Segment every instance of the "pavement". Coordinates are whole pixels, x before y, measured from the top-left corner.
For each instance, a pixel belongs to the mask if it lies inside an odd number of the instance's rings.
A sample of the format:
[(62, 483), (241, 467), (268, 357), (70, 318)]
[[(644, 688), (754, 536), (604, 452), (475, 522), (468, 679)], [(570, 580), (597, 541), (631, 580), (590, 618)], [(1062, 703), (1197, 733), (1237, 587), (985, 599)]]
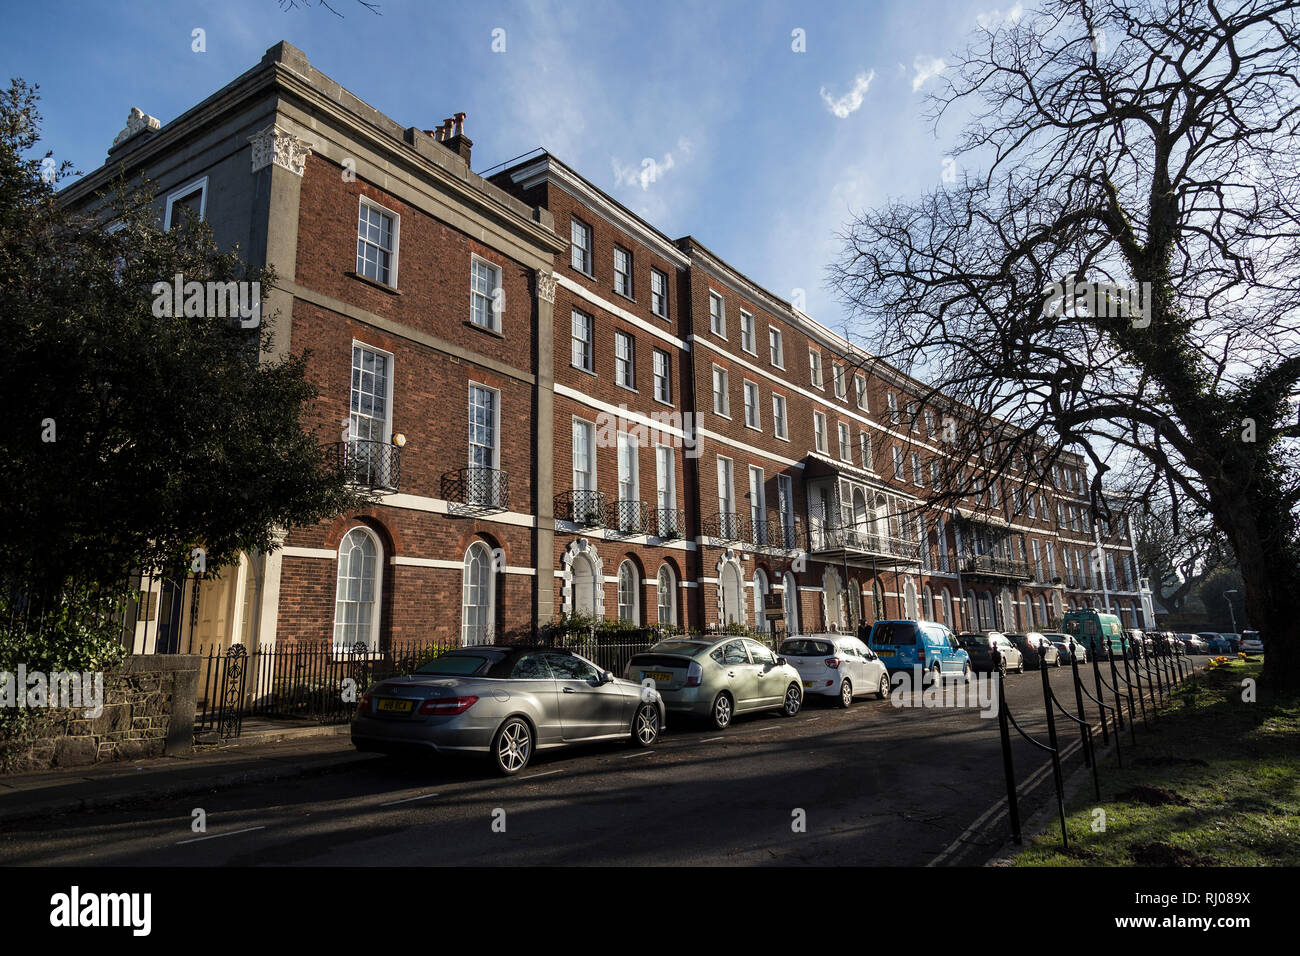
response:
[[(672, 725), (652, 752), (602, 744), (540, 754), (523, 774), (503, 781), (478, 760), (439, 760), (411, 763), (353, 751), (345, 726), (308, 728), (249, 726), (239, 743), (199, 748), (192, 755), (0, 778), (0, 861), (10, 864), (202, 865), (245, 864), (316, 865), (401, 864), (754, 864), (983, 865), (1006, 857), (1006, 801), (996, 723), (966, 709), (895, 708), (890, 702), (859, 700), (847, 711), (816, 700), (793, 720), (767, 714), (738, 720), (725, 734), (698, 726)], [(1013, 741), (1025, 835), (1054, 822), (1055, 796), (1048, 762), (1021, 740)], [(1008, 701), (1027, 731), (1043, 736), (1041, 677), (1034, 671), (1007, 678)], [(210, 830), (197, 838), (189, 825), (196, 806), (204, 808)], [(1077, 738), (1066, 749), (1067, 773), (1080, 765)], [(1070, 673), (1064, 668), (1048, 673), (1061, 694)], [(792, 812), (807, 818), (806, 830), (791, 829)], [(1071, 773), (1070, 790), (1089, 778)]]

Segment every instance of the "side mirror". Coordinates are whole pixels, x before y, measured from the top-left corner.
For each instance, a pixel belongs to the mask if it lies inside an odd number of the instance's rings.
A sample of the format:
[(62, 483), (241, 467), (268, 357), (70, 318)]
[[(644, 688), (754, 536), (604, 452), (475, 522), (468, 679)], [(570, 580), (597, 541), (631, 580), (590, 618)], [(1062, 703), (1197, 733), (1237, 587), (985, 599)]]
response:
[(613, 682), (615, 678), (612, 672), (603, 669), (600, 673), (600, 679), (599, 683), (602, 685)]
[(787, 659), (782, 656), (777, 656), (775, 659), (777, 666), (783, 666), (787, 664)]

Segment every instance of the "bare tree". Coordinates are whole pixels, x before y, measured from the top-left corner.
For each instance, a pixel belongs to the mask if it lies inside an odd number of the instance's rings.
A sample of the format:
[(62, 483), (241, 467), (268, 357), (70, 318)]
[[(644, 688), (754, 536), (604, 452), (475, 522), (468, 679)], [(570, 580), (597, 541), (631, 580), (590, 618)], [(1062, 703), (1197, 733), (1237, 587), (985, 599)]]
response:
[[(1093, 512), (1106, 510), (1100, 484), (1106, 472), (1134, 458), (1151, 466), (1151, 483), (1211, 514), (1241, 564), (1249, 612), (1269, 641), (1263, 677), (1276, 688), (1300, 686), (1300, 626), (1288, 605), (1300, 591), (1299, 495), (1294, 402), (1300, 380), (1300, 167), (1297, 3), (1272, 0), (1125, 0), (1099, 5), (1073, 0), (1049, 0), (1034, 13), (978, 31), (933, 103), (936, 128), (948, 114), (967, 111), (954, 154), (967, 172), (914, 202), (894, 202), (858, 217), (845, 228), (844, 253), (829, 277), (879, 357), (923, 377), (973, 416), (986, 435), (962, 437), (970, 451), (991, 436), (995, 452), (981, 468), (998, 472), (1029, 451), (1033, 472), (1064, 449), (1078, 449), (1091, 461)], [(955, 495), (976, 473), (957, 464), (945, 477)]]

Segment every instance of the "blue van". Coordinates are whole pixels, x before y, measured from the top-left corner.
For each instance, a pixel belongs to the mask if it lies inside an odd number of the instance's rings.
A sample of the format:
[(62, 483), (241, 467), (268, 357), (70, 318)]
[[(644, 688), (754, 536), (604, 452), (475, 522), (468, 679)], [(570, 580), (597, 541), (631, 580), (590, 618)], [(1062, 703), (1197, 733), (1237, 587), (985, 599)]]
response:
[(867, 642), (889, 671), (910, 671), (919, 665), (929, 676), (951, 675), (968, 678), (970, 673), (969, 654), (958, 642), (956, 637), (944, 624), (909, 620), (876, 621), (871, 630)]

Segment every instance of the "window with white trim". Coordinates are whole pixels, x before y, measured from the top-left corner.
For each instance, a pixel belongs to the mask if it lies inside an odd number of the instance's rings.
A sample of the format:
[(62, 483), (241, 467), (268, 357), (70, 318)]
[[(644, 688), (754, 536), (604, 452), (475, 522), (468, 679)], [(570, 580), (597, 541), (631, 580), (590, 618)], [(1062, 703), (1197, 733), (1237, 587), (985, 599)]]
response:
[(781, 395), (773, 394), (773, 411), (774, 433), (775, 437), (782, 439), (787, 439), (786, 398)]
[(348, 470), (350, 478), (359, 482), (372, 485), (386, 481), (383, 457), (384, 449), (391, 439), (392, 356), (387, 353), (353, 342), (352, 357), (349, 429)]
[(615, 331), (615, 380), (618, 385), (631, 390), (635, 390), (635, 343), (632, 336), (622, 331)]
[(574, 417), (572, 431), (573, 489), (577, 491), (596, 491), (595, 430), (594, 423)]
[(571, 312), (571, 363), (576, 367), (585, 371), (594, 372), (594, 321), (592, 316), (575, 309)]
[(911, 454), (911, 460), (913, 476), (913, 483), (917, 486), (924, 486), (924, 476), (922, 466), (921, 457), (918, 452), (914, 451)]
[(734, 478), (733, 463), (731, 459), (721, 456), (717, 456), (718, 512), (725, 514), (735, 514)]
[(656, 315), (662, 318), (668, 318), (668, 295), (667, 290), (668, 284), (667, 275), (660, 270), (651, 267), (650, 274), (651, 302), (651, 311)]
[(855, 374), (854, 379), (855, 384), (856, 404), (859, 409), (863, 411), (868, 411), (868, 398), (865, 375)]
[[(203, 219), (206, 215), (206, 195), (208, 180), (206, 176), (169, 194), (165, 202), (164, 223), (164, 231), (170, 230), (173, 224), (180, 221), (183, 211), (188, 211), (195, 219)], [(108, 230), (110, 234), (125, 226), (118, 222), (115, 228), (111, 226)]]
[(632, 254), (628, 250), (616, 245), (614, 249), (614, 291), (619, 294), (629, 299), (633, 298)]
[(729, 417), (728, 379), (728, 372), (723, 368), (714, 364), (712, 372), (713, 396), (713, 410), (715, 414), (725, 417)]
[(376, 535), (368, 528), (357, 526), (348, 532), (339, 544), (336, 583), (336, 603), (333, 638), (335, 651), (349, 650), (359, 643), (375, 650), (378, 646), (379, 614), (382, 568), (382, 549)]
[(845, 399), (847, 395), (847, 388), (844, 367), (838, 363), (833, 366), (833, 381), (834, 393), (837, 398)]
[(838, 422), (838, 435), (839, 453), (841, 460), (852, 462), (852, 457), (851, 435), (849, 425), (843, 422)]
[(676, 624), (675, 576), (670, 566), (665, 564), (660, 567), (656, 580), (657, 614), (658, 622), (662, 625), (671, 625)]
[(860, 441), (860, 450), (862, 467), (866, 470), (874, 473), (874, 461), (872, 451), (871, 435), (865, 431), (861, 431), (859, 435)]
[(777, 368), (784, 369), (783, 343), (782, 332), (774, 327), (769, 326), (769, 356), (770, 364)]
[(653, 349), (654, 398), (670, 405), (672, 401), (670, 364), (670, 357), (668, 353), (659, 349)]
[(814, 412), (814, 432), (815, 448), (817, 452), (824, 454), (827, 452), (826, 417), (824, 413), (820, 412)]
[(397, 214), (361, 196), (359, 206), (356, 273), (372, 280), (395, 288), (397, 284), (397, 258), (398, 252), (399, 218)]
[(810, 384), (819, 389), (823, 388), (822, 363), (822, 354), (819, 350), (809, 349), (810, 376)]
[(571, 267), (585, 274), (591, 275), (592, 255), (592, 232), (590, 226), (575, 217), (571, 221)]
[(491, 551), (485, 543), (476, 540), (466, 551), (463, 570), (462, 621), (461, 645), (487, 644), (491, 642), (493, 597), (495, 588)]
[(726, 337), (725, 318), (725, 304), (723, 298), (715, 292), (709, 291), (709, 305), (710, 327), (711, 332), (724, 338)]
[(759, 402), (759, 389), (756, 383), (747, 380), (743, 382), (745, 423), (748, 428), (761, 429)]
[(756, 354), (756, 349), (754, 337), (754, 316), (742, 309), (740, 313), (740, 343), (742, 350), (751, 354)]
[(905, 480), (904, 461), (904, 457), (902, 449), (895, 445), (892, 450), (893, 454), (894, 478), (900, 480)]
[(501, 287), (501, 269), (475, 256), (472, 260), (471, 273), (471, 322), (480, 327), (494, 331), (501, 332), (499, 310), (497, 306)]
[(940, 467), (938, 461), (932, 460), (929, 466), (931, 481), (931, 486), (934, 491), (941, 491)]
[(894, 424), (898, 424), (900, 419), (899, 412), (897, 394), (891, 391), (887, 393), (887, 397), (888, 413), (890, 422)]

